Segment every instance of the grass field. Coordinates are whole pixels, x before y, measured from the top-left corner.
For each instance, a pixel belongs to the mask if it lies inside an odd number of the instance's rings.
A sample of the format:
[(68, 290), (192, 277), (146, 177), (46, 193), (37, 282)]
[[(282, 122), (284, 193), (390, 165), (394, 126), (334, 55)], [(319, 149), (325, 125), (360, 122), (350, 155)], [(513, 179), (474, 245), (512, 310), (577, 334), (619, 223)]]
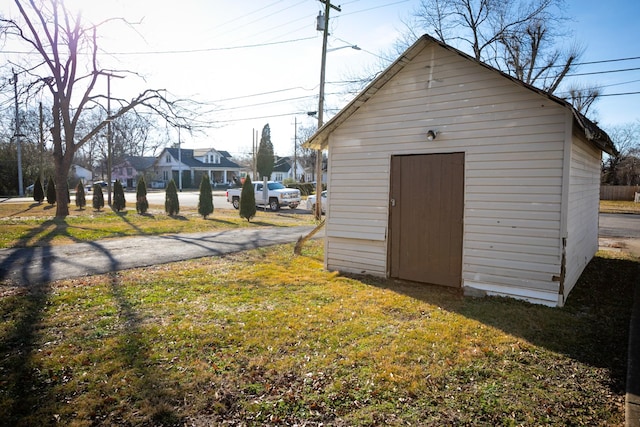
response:
[[(234, 254), (57, 282), (30, 289), (0, 286), (0, 426), (99, 426), (322, 425), (329, 426), (446, 425), (516, 426), (523, 425), (623, 425), (628, 330), (633, 291), (640, 269), (638, 260), (602, 252), (590, 263), (564, 308), (554, 309), (503, 298), (465, 298), (450, 289), (372, 278), (341, 275), (323, 270), (323, 243), (315, 240), (306, 245), (301, 256), (294, 256), (291, 244)], [(209, 226), (261, 226), (277, 221), (300, 224), (299, 219), (269, 214), (254, 224), (237, 223), (216, 211), (210, 220), (202, 221)], [(110, 212), (88, 222), (110, 232), (122, 218)], [(196, 215), (180, 219), (153, 217), (169, 223), (200, 222)], [(26, 230), (12, 242), (45, 244), (46, 240), (26, 239)], [(32, 229), (54, 220), (34, 216)], [(65, 219), (69, 226), (81, 228), (81, 216)], [(129, 211), (126, 220), (139, 216)]]
[(277, 213), (258, 211), (250, 223), (240, 217), (236, 209), (215, 209), (213, 214), (204, 219), (198, 214), (196, 208), (181, 208), (180, 215), (172, 217), (165, 214), (163, 206), (150, 206), (149, 212), (144, 215), (137, 214), (134, 207), (121, 212), (116, 212), (108, 208), (96, 211), (91, 208), (79, 209), (70, 207), (70, 215), (63, 219), (54, 218), (55, 207), (44, 203), (0, 203), (0, 248), (56, 245), (118, 237), (128, 237), (142, 235), (159, 235), (171, 233), (210, 231), (245, 227), (266, 226), (287, 226), (313, 223), (313, 216), (292, 214), (288, 210)]

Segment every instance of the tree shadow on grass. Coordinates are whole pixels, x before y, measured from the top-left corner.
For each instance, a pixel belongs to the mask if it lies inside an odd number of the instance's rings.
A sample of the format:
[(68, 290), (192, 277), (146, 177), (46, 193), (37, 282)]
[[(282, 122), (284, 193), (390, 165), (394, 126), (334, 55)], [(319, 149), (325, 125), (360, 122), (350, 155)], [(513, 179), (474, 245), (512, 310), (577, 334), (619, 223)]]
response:
[(213, 217), (209, 217), (204, 220), (208, 221), (221, 224), (233, 225), (237, 224), (235, 222), (224, 220), (217, 218)]
[[(119, 338), (118, 351), (111, 356), (119, 359), (127, 369), (133, 369), (139, 382), (137, 388), (131, 393), (140, 399), (136, 404), (143, 415), (151, 425), (164, 426), (183, 425), (183, 421), (173, 408), (179, 405), (175, 397), (181, 394), (177, 384), (172, 384), (172, 388), (163, 383), (160, 373), (155, 370), (151, 361), (150, 355), (152, 351), (144, 338), (143, 317), (135, 308), (129, 296), (124, 292), (117, 273), (110, 273), (110, 291), (118, 306), (119, 315), (125, 325), (124, 330)], [(110, 414), (117, 405), (114, 401), (114, 408), (107, 408)]]
[[(51, 385), (50, 378), (37, 367), (32, 365), (29, 356), (32, 352), (38, 351), (39, 343), (39, 326), (42, 321), (51, 292), (49, 275), (52, 265), (51, 247), (46, 246), (34, 250), (30, 248), (18, 249), (0, 263), (0, 286), (5, 287), (13, 285), (16, 280), (5, 281), (8, 272), (18, 268), (17, 282), (19, 290), (1, 301), (0, 308), (3, 319), (11, 319), (10, 327), (3, 328), (4, 335), (0, 336), (0, 353), (4, 355), (0, 362), (0, 371), (2, 375), (1, 389), (5, 391), (2, 395), (0, 412), (6, 425), (28, 425), (36, 421), (31, 419), (34, 408), (50, 399), (48, 395)], [(36, 244), (47, 244), (56, 236), (67, 233), (67, 222), (58, 218), (45, 222), (30, 233), (27, 239), (37, 238)], [(34, 263), (41, 263), (37, 279), (24, 267)], [(52, 420), (47, 420), (46, 424), (50, 424)]]
[(463, 297), (461, 291), (437, 286), (367, 277), (351, 276), (367, 284), (396, 292), (472, 319), (528, 341), (535, 345), (564, 355), (591, 366), (605, 368), (611, 373), (609, 386), (614, 392), (624, 394), (625, 390), (629, 328), (633, 301), (634, 287), (640, 276), (640, 261), (596, 257), (588, 265), (569, 297), (565, 306), (561, 308), (553, 308), (529, 303), (508, 298), (490, 297), (481, 298)]
[(34, 202), (27, 207), (28, 208), (14, 213), (8, 216), (13, 217), (18, 216), (35, 208), (38, 207), (42, 206), (42, 203)]
[[(44, 339), (48, 339), (47, 330), (42, 330), (52, 291), (51, 285), (53, 264), (60, 261), (69, 266), (74, 263), (73, 259), (56, 260), (57, 254), (51, 246), (15, 249), (8, 257), (0, 258), (0, 317), (6, 322), (0, 330), (0, 403), (1, 425), (54, 425), (65, 420), (53, 416), (62, 412), (54, 408), (68, 404), (59, 394), (60, 383), (78, 373), (65, 371), (64, 363), (61, 372), (55, 372), (40, 365), (29, 355), (45, 351)], [(136, 402), (148, 419), (149, 425), (183, 425), (172, 409), (176, 405), (171, 396), (178, 392), (163, 386), (161, 378), (153, 369), (149, 359), (150, 350), (143, 339), (142, 318), (122, 289), (117, 273), (110, 273), (110, 292), (117, 306), (124, 328), (119, 338), (118, 350), (113, 356), (127, 369), (133, 369), (138, 377), (137, 387), (130, 395), (142, 401)], [(32, 231), (27, 239), (36, 238), (35, 246), (47, 244), (55, 237), (62, 235), (76, 241), (68, 232), (68, 225), (64, 219), (56, 219), (46, 222)], [(94, 415), (105, 417), (115, 413), (119, 402), (98, 399), (88, 405)], [(99, 250), (106, 257), (112, 271), (121, 269), (118, 260), (99, 242), (83, 242)], [(38, 264), (37, 273), (30, 268)], [(100, 422), (97, 417), (93, 422)]]

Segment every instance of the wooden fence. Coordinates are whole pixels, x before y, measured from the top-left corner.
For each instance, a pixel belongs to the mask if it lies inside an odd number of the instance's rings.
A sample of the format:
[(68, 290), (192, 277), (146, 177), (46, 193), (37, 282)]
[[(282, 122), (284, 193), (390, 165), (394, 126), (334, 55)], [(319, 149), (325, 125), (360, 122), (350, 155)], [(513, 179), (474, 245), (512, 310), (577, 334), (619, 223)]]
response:
[(600, 200), (613, 200), (630, 201), (634, 201), (635, 193), (640, 193), (640, 186), (621, 186), (601, 185), (600, 190)]

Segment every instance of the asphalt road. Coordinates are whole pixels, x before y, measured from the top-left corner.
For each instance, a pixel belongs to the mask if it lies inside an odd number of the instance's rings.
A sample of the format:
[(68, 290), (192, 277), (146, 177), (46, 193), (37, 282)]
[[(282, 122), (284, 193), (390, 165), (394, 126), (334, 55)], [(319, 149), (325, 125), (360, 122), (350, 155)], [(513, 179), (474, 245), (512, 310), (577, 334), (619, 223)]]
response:
[(640, 238), (640, 215), (624, 214), (599, 214), (599, 236), (603, 237)]

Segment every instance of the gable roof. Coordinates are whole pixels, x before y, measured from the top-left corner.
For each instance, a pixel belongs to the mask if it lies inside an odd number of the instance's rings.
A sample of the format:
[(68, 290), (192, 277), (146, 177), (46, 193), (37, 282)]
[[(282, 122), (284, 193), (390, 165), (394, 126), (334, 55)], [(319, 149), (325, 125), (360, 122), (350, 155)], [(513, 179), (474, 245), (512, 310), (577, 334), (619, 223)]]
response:
[(434, 43), (446, 49), (507, 78), (518, 84), (543, 96), (571, 110), (575, 121), (587, 140), (591, 142), (601, 150), (609, 154), (616, 154), (617, 151), (609, 136), (593, 122), (580, 113), (567, 101), (524, 82), (476, 59), (426, 34), (421, 37), (411, 46), (395, 61), (381, 73), (370, 83), (348, 104), (335, 116), (328, 121), (308, 140), (301, 145), (306, 148), (319, 149), (326, 149), (328, 145), (328, 136), (343, 123), (416, 57), (420, 54), (427, 45)]
[(152, 166), (155, 161), (156, 157), (138, 156), (128, 156), (124, 159), (137, 171), (143, 171), (147, 169)]
[[(194, 149), (180, 149), (181, 153), (180, 159), (182, 163), (186, 165), (191, 168), (210, 168), (214, 167), (227, 168), (236, 168), (240, 169), (240, 166), (238, 164), (223, 156), (221, 156), (219, 163), (211, 164), (213, 163), (205, 163), (195, 158), (194, 157)], [(165, 148), (165, 151), (169, 153), (173, 158), (178, 159), (178, 148)]]
[(289, 172), (292, 168), (291, 164), (290, 159), (289, 157), (276, 157), (273, 172)]

